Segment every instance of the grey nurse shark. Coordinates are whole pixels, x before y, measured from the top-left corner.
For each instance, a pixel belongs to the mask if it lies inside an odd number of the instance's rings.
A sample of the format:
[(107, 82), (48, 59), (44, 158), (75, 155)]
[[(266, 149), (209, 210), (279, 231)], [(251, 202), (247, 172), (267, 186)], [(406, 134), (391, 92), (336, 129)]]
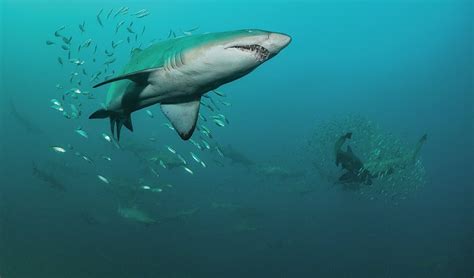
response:
[(133, 131), (131, 113), (160, 102), (162, 110), (183, 140), (189, 139), (192, 135), (196, 125), (202, 95), (225, 84), (245, 76), (256, 68), (276, 55), (291, 42), (291, 37), (285, 34), (253, 29), (214, 33), (210, 33), (180, 37), (157, 43), (143, 50), (135, 50), (121, 75), (98, 84), (94, 88), (111, 83), (107, 96), (105, 109), (101, 109), (93, 113), (89, 118), (110, 118), (111, 132), (120, 140), (120, 132), (122, 125)]

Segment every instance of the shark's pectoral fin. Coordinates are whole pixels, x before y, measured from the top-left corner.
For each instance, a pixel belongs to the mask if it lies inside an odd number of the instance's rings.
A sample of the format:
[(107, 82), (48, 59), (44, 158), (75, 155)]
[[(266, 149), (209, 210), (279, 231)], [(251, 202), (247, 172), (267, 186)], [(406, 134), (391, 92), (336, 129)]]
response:
[(160, 69), (161, 68), (149, 68), (151, 69), (147, 69), (130, 73), (112, 78), (97, 84), (92, 87), (96, 88), (109, 83), (114, 82), (125, 79), (128, 79), (134, 82), (139, 84), (143, 84), (147, 82), (149, 74), (154, 71), (156, 71)]
[(161, 108), (166, 117), (167, 117), (182, 139), (185, 140), (189, 139), (192, 135), (194, 131), (197, 121), (200, 104), (200, 98), (184, 103), (165, 104), (161, 103)]

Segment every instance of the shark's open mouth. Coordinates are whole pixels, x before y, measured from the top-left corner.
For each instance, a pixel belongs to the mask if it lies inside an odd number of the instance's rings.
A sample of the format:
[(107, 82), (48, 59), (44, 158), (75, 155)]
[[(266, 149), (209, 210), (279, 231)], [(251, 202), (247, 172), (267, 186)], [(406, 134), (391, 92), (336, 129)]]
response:
[(230, 48), (234, 48), (238, 49), (242, 51), (249, 52), (253, 53), (258, 61), (264, 61), (268, 59), (270, 55), (270, 52), (264, 47), (260, 45), (256, 44), (251, 44), (253, 45), (238, 45), (230, 47)]

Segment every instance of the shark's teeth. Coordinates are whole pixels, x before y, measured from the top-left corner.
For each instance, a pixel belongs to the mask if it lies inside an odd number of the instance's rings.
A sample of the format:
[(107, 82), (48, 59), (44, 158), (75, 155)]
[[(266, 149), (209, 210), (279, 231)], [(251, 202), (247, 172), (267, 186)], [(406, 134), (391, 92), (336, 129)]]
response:
[(254, 44), (252, 45), (241, 45), (233, 46), (230, 48), (235, 48), (240, 50), (250, 52), (255, 54), (258, 61), (263, 61), (267, 60), (270, 55), (270, 52), (264, 47), (260, 45)]

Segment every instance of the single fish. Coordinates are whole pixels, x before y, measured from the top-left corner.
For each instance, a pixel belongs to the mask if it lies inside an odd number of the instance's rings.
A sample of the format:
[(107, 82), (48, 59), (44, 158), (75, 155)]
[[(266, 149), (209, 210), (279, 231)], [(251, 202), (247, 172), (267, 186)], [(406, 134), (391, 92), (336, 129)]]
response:
[(50, 148), (54, 149), (52, 150), (58, 153), (64, 153), (67, 151), (63, 148), (58, 146), (54, 146)]
[(86, 31), (85, 28), (85, 22), (84, 20), (82, 24), (79, 24), (79, 28), (82, 34), (83, 33)]
[(151, 118), (155, 117), (154, 116), (153, 113), (149, 110), (146, 110), (147, 115)]
[(87, 139), (88, 137), (88, 133), (85, 131), (80, 127), (76, 129), (75, 132), (81, 136)]
[(99, 179), (100, 180), (105, 183), (108, 184), (110, 184), (109, 180), (103, 176), (101, 175), (97, 175), (97, 176)]
[(176, 150), (169, 146), (166, 146), (166, 147), (171, 153), (176, 154)]
[(110, 57), (114, 55), (114, 53), (113, 52), (109, 52), (107, 49), (103, 52), (109, 57)]
[(109, 59), (104, 62), (104, 65), (109, 65), (115, 62), (116, 60), (115, 56), (114, 58)]
[(157, 178), (160, 177), (159, 173), (154, 169), (151, 167), (149, 167), (151, 171)]
[(63, 26), (65, 25), (61, 26), (55, 31), (57, 32), (61, 31), (65, 29), (65, 26)]
[(88, 48), (91, 44), (92, 43), (92, 39), (88, 39), (82, 43), (82, 47), (84, 48)]
[(58, 100), (54, 98), (49, 101), (54, 105), (58, 106), (62, 106), (61, 102)]
[(58, 111), (63, 112), (64, 110), (64, 108), (60, 106), (52, 105), (51, 108)]
[(209, 143), (207, 141), (203, 140), (201, 140), (203, 144), (206, 149), (210, 149), (211, 148)]
[(112, 138), (108, 135), (106, 133), (102, 133), (102, 136), (106, 141), (111, 142), (112, 142)]
[(231, 106), (231, 103), (224, 101), (220, 100), (221, 103), (226, 106)]
[(69, 45), (71, 44), (72, 36), (71, 36), (68, 38), (67, 38), (63, 36), (62, 38), (63, 42)]
[(177, 158), (185, 165), (187, 165), (187, 161), (179, 154), (177, 154)]
[(196, 147), (200, 150), (202, 150), (202, 148), (200, 144), (196, 142), (192, 139), (188, 140)]
[(142, 9), (137, 12), (130, 14), (133, 16), (134, 16), (147, 12), (147, 10), (146, 9)]
[(112, 43), (112, 48), (114, 49), (122, 43), (123, 43), (123, 40), (119, 40), (116, 44), (113, 40)]
[(92, 160), (88, 157), (84, 155), (81, 157), (86, 161), (91, 164), (94, 164)]
[(224, 155), (222, 151), (221, 151), (219, 147), (216, 146), (215, 149), (220, 156), (223, 157), (224, 157)]
[(116, 13), (114, 16), (115, 19), (122, 11), (125, 7), (121, 7)]
[(213, 92), (217, 95), (221, 97), (226, 97), (226, 94), (217, 90), (213, 90), (212, 92)]
[(192, 175), (194, 174), (192, 170), (185, 166), (182, 166), (184, 170), (188, 173)]
[(112, 8), (107, 15), (107, 17), (105, 18), (109, 19), (114, 9)]
[(200, 112), (198, 115), (201, 120), (207, 122), (207, 120), (205, 116), (203, 116)]
[(148, 12), (144, 13), (141, 14), (136, 16), (138, 18), (142, 18), (147, 16), (151, 14)]
[(186, 31), (188, 32), (193, 32), (199, 29), (201, 27), (197, 26), (192, 28), (188, 30)]
[(46, 45), (54, 45), (55, 43), (49, 40), (47, 40), (46, 43)]
[(102, 156), (103, 159), (107, 161), (111, 161), (112, 159), (110, 157), (106, 156)]
[(164, 123), (163, 125), (169, 128), (169, 129), (174, 131), (176, 129), (169, 123)]
[(97, 21), (102, 28), (103, 26), (103, 24), (101, 19), (100, 16), (103, 10), (102, 8), (99, 13), (98, 13), (96, 17)]
[(125, 22), (126, 21), (121, 20), (123, 21), (118, 22), (115, 29), (115, 33), (117, 33), (120, 28)]
[(201, 161), (199, 157), (195, 154), (192, 152), (190, 152), (191, 155), (194, 160), (198, 163), (202, 162)]

